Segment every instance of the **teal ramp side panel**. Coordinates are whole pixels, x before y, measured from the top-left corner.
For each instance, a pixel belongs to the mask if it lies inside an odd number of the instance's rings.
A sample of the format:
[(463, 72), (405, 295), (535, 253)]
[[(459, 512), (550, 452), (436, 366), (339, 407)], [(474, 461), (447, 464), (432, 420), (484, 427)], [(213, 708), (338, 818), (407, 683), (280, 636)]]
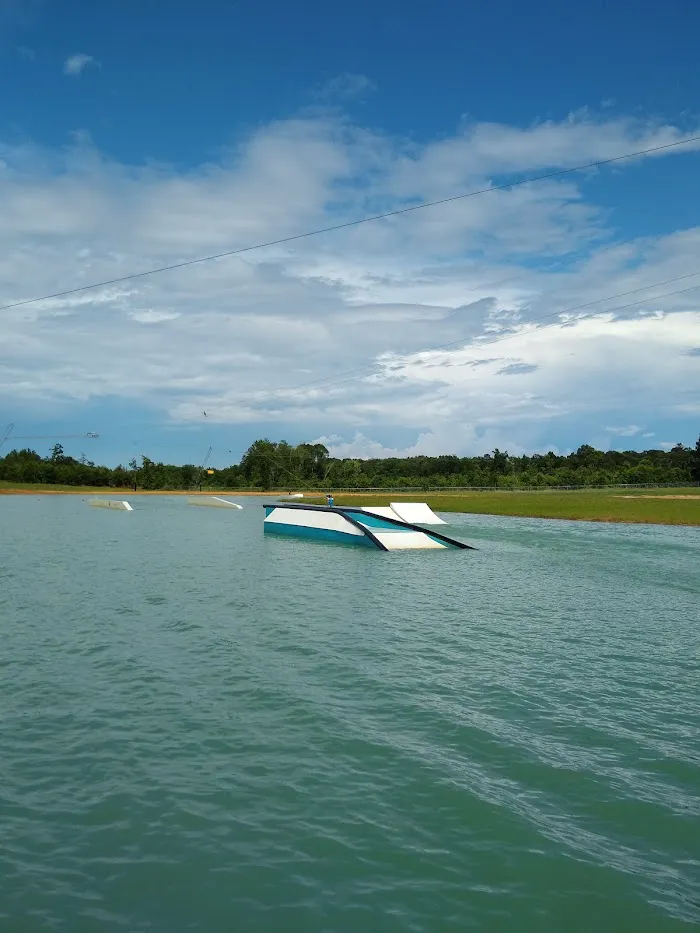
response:
[(320, 541), (330, 541), (371, 547), (384, 551), (383, 545), (373, 538), (372, 532), (357, 524), (354, 520), (337, 510), (320, 507), (305, 507), (301, 505), (282, 505), (268, 503), (264, 505), (266, 515), (263, 525), (265, 533), (298, 537)]
[(275, 534), (281, 536), (287, 536), (304, 538), (308, 540), (326, 541), (353, 546), (360, 546), (376, 548), (376, 544), (369, 537), (362, 535), (353, 535), (333, 530), (285, 523), (265, 522), (264, 527), (265, 534)]

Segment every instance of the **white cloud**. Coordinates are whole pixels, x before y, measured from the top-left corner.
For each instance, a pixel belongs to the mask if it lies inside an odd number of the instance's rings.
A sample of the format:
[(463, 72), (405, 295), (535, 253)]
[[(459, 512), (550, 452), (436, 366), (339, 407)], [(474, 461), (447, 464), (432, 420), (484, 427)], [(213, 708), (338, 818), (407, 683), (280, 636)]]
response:
[(472, 427), (458, 426), (420, 433), (415, 443), (402, 447), (390, 447), (373, 440), (360, 431), (356, 432), (349, 442), (339, 435), (321, 436), (312, 442), (324, 444), (332, 457), (365, 460), (387, 458), (403, 458), (417, 456), (436, 456), (440, 454), (469, 451), (482, 453), (496, 448), (503, 449), (507, 447), (510, 455), (519, 455), (526, 452), (526, 448), (514, 439), (512, 431), (495, 428), (484, 431), (477, 431)]
[(65, 60), (63, 70), (66, 75), (78, 76), (90, 65), (100, 68), (100, 64), (93, 56), (82, 53), (77, 53)]
[[(639, 434), (643, 431), (642, 427), (635, 425), (630, 425), (622, 427), (606, 427), (605, 430), (610, 433), (625, 437), (631, 437)], [(643, 437), (652, 436), (648, 434), (644, 434)]]
[[(164, 420), (194, 421), (206, 409), (210, 423), (249, 423), (252, 432), (266, 433), (269, 422), (339, 436), (332, 447), (355, 456), (377, 456), (387, 427), (410, 429), (417, 439), (405, 449), (418, 453), (532, 450), (554, 418), (624, 425), (608, 432), (635, 438), (639, 419), (692, 417), (700, 390), (696, 349), (700, 344), (700, 291), (647, 302), (617, 313), (610, 310), (641, 297), (642, 293), (588, 308), (595, 316), (551, 328), (525, 323), (529, 320), (696, 271), (700, 228), (615, 244), (607, 220), (578, 176), (528, 186), (187, 268), (0, 312), (0, 403), (4, 407), (40, 404), (45, 411), (74, 410), (87, 399), (122, 398), (162, 410)], [(451, 139), (420, 146), (355, 127), (343, 118), (319, 114), (263, 126), (221, 160), (184, 171), (160, 165), (126, 166), (106, 159), (82, 136), (63, 154), (0, 144), (0, 305), (304, 232), (446, 192), (445, 177), (460, 191), (515, 172), (572, 164), (681, 137), (677, 129), (623, 119), (595, 120), (589, 115), (523, 129), (482, 124), (466, 127)], [(651, 296), (698, 283), (700, 277), (649, 291)]]
[(325, 445), (332, 457), (341, 458), (364, 459), (385, 458), (411, 455), (404, 452), (400, 452), (395, 448), (387, 447), (367, 437), (361, 432), (356, 432), (352, 440), (348, 442), (344, 441), (342, 437), (337, 435), (323, 436), (315, 439), (311, 442)]
[(146, 324), (154, 324), (175, 319), (180, 316), (181, 312), (175, 312), (166, 310), (142, 309), (135, 309), (128, 312), (128, 316), (133, 320)]

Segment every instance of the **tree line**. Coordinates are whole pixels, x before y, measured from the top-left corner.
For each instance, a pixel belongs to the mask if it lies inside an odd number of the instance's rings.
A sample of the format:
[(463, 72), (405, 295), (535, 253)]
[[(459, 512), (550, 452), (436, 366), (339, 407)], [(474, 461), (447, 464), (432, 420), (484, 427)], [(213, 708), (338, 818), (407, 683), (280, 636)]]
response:
[(586, 444), (567, 455), (548, 453), (517, 457), (497, 449), (480, 457), (460, 457), (451, 455), (372, 459), (332, 458), (324, 445), (304, 443), (293, 446), (284, 441), (255, 440), (239, 462), (210, 474), (194, 464), (174, 465), (154, 461), (145, 456), (114, 468), (97, 465), (83, 456), (78, 459), (67, 456), (59, 443), (44, 457), (32, 449), (13, 450), (0, 460), (0, 481), (142, 489), (222, 489), (303, 491), (307, 489), (492, 487), (505, 488), (634, 484), (678, 484), (700, 481), (700, 437), (694, 448), (678, 443), (670, 450), (622, 451), (600, 451)]

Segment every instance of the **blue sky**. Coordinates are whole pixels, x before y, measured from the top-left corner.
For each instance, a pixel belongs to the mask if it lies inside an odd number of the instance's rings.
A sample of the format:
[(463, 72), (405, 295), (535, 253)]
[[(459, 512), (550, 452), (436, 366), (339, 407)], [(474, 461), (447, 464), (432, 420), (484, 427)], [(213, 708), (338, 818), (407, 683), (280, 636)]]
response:
[[(700, 179), (697, 145), (594, 172), (569, 176), (226, 261), (5, 312), (0, 337), (0, 428), (13, 421), (18, 435), (101, 432), (99, 441), (66, 441), (66, 449), (111, 464), (143, 452), (158, 459), (198, 461), (211, 443), (217, 466), (232, 461), (257, 437), (325, 440), (336, 453), (357, 456), (391, 453), (569, 450), (582, 443), (635, 448), (694, 442), (700, 428), (700, 291), (662, 297), (695, 281), (653, 286), (698, 270)], [(372, 213), (699, 135), (697, 44), (700, 16), (697, 4), (508, 2), (369, 5), (172, 3), (0, 0), (0, 304), (320, 227)], [(618, 302), (601, 303), (596, 316), (566, 327), (528, 328), (532, 318), (648, 286), (637, 306), (615, 313)], [(327, 382), (290, 393), (290, 388), (322, 378)], [(363, 367), (361, 378), (341, 379), (339, 374)], [(503, 337), (492, 350), (472, 344)]]

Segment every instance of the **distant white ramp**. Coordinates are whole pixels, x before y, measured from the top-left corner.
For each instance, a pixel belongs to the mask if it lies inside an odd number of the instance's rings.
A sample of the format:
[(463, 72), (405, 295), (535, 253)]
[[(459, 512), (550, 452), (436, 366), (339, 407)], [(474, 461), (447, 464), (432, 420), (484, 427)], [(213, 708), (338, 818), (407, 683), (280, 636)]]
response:
[(244, 508), (241, 505), (219, 497), (198, 496), (188, 497), (187, 503), (191, 505), (215, 507), (240, 509)]
[(393, 511), (399, 519), (412, 524), (429, 525), (436, 525), (447, 524), (447, 522), (438, 517), (426, 503), (404, 502), (397, 502), (390, 504)]
[(97, 507), (127, 511), (133, 511), (132, 507), (128, 501), (123, 500), (93, 499), (88, 501), (88, 504), (93, 507)]

